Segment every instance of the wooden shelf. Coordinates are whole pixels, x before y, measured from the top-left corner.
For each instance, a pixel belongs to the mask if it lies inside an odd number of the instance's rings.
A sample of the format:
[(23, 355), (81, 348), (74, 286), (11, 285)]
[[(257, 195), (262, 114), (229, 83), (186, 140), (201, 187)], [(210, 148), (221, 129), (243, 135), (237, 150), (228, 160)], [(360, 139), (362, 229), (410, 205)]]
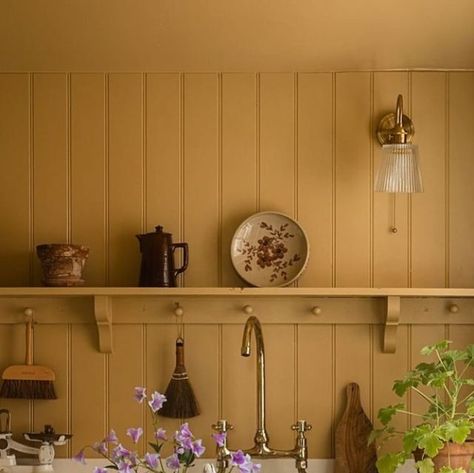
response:
[[(15, 314), (21, 313), (20, 308), (41, 306), (41, 313), (49, 313), (41, 323), (64, 323), (69, 317), (69, 324), (83, 319), (84, 311), (93, 312), (99, 338), (99, 351), (106, 353), (112, 352), (113, 316), (115, 311), (114, 323), (128, 323), (139, 320), (143, 323), (173, 323), (177, 310), (190, 310), (185, 322), (212, 323), (243, 323), (248, 315), (255, 313), (265, 323), (326, 324), (352, 324), (357, 323), (384, 324), (383, 350), (390, 354), (396, 351), (397, 333), (400, 323), (425, 324), (471, 324), (474, 320), (474, 304), (465, 300), (474, 297), (474, 288), (240, 288), (193, 287), (189, 288), (91, 287), (5, 287), (0, 289), (0, 301), (10, 301), (9, 312)], [(80, 307), (74, 315), (69, 315), (73, 298)], [(59, 304), (61, 308), (51, 315), (51, 304)], [(16, 323), (18, 315), (11, 315), (7, 322)]]

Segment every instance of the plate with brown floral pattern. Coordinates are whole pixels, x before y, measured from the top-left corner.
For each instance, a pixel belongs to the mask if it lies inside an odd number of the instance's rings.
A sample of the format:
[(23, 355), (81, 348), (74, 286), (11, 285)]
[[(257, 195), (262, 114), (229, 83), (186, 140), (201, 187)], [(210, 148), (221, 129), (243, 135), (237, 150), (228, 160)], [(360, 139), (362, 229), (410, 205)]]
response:
[(268, 211), (254, 214), (248, 218), (239, 226), (234, 235), (231, 244), (231, 259), (234, 267), (240, 277), (253, 286), (262, 287), (270, 287), (287, 286), (296, 280), (305, 269), (309, 256), (309, 244), (304, 230), (296, 221), (281, 213)]

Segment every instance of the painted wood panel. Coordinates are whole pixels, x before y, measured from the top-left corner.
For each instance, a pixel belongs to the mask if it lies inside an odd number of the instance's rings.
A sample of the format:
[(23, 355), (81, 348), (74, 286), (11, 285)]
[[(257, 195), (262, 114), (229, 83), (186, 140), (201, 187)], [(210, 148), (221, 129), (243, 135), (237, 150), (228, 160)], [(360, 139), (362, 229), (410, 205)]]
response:
[(143, 87), (142, 74), (111, 74), (108, 78), (108, 189), (108, 213), (107, 220), (109, 236), (109, 253), (108, 284), (114, 286), (136, 286), (139, 275), (139, 247), (135, 235), (141, 233), (143, 229), (143, 210), (144, 206), (143, 191), (143, 132), (142, 127), (143, 123)]
[[(0, 324), (0, 372), (2, 373), (8, 366), (21, 364), (25, 363), (25, 325), (20, 323), (14, 325)], [(31, 431), (33, 424), (33, 401), (26, 401), (22, 399), (0, 399), (0, 407), (11, 411), (12, 421), (13, 438), (19, 441), (23, 439), (22, 433)]]
[[(408, 287), (408, 236), (409, 232), (408, 207), (408, 195), (401, 193), (397, 194), (373, 192), (373, 282), (375, 287)], [(404, 72), (396, 73), (382, 72), (374, 74), (373, 105), (373, 126), (372, 131), (374, 154), (374, 180), (382, 161), (382, 148), (375, 136), (379, 121), (386, 114), (395, 111), (398, 94), (403, 94), (405, 113), (409, 110), (408, 73)], [(397, 229), (396, 233), (390, 231), (394, 225)]]
[[(189, 420), (192, 425), (193, 434), (198, 438), (202, 438), (207, 445), (209, 445), (209, 438), (212, 432), (211, 425), (217, 421), (221, 410), (220, 405), (220, 382), (221, 377), (220, 366), (221, 353), (219, 339), (219, 327), (215, 325), (200, 325), (190, 324), (185, 326), (185, 361), (190, 380), (201, 409), (201, 415)], [(213, 455), (212, 449), (208, 450), (208, 455)]]
[[(407, 396), (401, 399), (392, 391), (393, 384), (396, 379), (402, 379), (409, 368), (409, 331), (408, 326), (404, 325), (399, 327), (397, 335), (397, 345), (395, 354), (387, 353), (383, 353), (382, 349), (383, 335), (383, 326), (375, 326), (372, 333), (373, 337), (372, 341), (374, 357), (373, 364), (373, 381), (372, 385), (373, 395), (373, 422), (375, 428), (380, 428), (381, 425), (377, 418), (377, 414), (380, 408), (386, 407), (389, 405), (395, 405), (402, 402), (407, 403), (408, 399)], [(394, 421), (394, 425), (400, 432), (408, 427), (408, 421), (407, 416), (398, 414)], [(401, 442), (399, 438), (395, 440), (391, 439), (383, 446), (384, 451), (396, 451), (396, 449), (401, 448)]]
[(222, 242), (221, 246), (222, 252), (222, 277), (221, 286), (237, 286), (242, 285), (242, 281), (237, 275), (233, 268), (230, 258), (230, 246), (233, 235), (238, 226), (243, 220), (256, 211), (257, 201), (257, 149), (256, 123), (257, 111), (256, 78), (255, 74), (222, 74), (222, 180), (221, 184), (222, 200), (222, 217), (221, 226)]
[(172, 233), (175, 242), (181, 241), (182, 235), (180, 216), (182, 212), (182, 196), (181, 127), (181, 83), (179, 74), (146, 74), (146, 114), (146, 147), (145, 164), (146, 176), (145, 180), (146, 190), (146, 217), (145, 226), (147, 231), (155, 231), (155, 226), (160, 225), (164, 226), (164, 231)]
[(449, 285), (453, 287), (474, 287), (474, 258), (466, 255), (474, 255), (474, 239), (466, 236), (474, 234), (474, 213), (471, 206), (474, 201), (474, 187), (472, 183), (474, 172), (474, 142), (473, 138), (474, 122), (474, 73), (450, 73), (448, 102), (449, 112), (448, 118), (449, 130), (449, 180), (448, 184), (449, 188), (449, 249)]
[(0, 218), (3, 228), (9, 230), (0, 232), (0, 260), (3, 267), (10, 269), (0, 271), (0, 286), (20, 286), (29, 284), (30, 266), (30, 230), (31, 208), (30, 181), (31, 177), (30, 132), (31, 104), (30, 100), (31, 74), (2, 74), (0, 79)]
[(144, 443), (143, 437), (139, 440), (138, 445), (134, 445), (131, 440), (126, 434), (128, 428), (143, 427), (145, 414), (142, 406), (134, 400), (134, 387), (144, 385), (144, 328), (141, 324), (118, 326), (114, 327), (114, 353), (109, 355), (108, 389), (108, 425), (115, 430), (122, 444), (127, 448), (143, 451)]
[(298, 219), (304, 228), (311, 243), (310, 250), (310, 263), (299, 281), (299, 286), (321, 287), (332, 286), (334, 274), (333, 249), (334, 224), (333, 175), (334, 168), (333, 151), (333, 96), (333, 74), (299, 74), (297, 85), (297, 105), (298, 109), (297, 120), (298, 125), (297, 148), (298, 178)]
[[(68, 116), (69, 92), (68, 76), (64, 74), (35, 74), (33, 80), (33, 182), (32, 186), (33, 196), (33, 228), (32, 232), (34, 245), (49, 243), (64, 243), (70, 241), (70, 185), (69, 120)], [(38, 284), (41, 278), (38, 260), (34, 257), (34, 283)]]
[(71, 130), (71, 190), (72, 220), (71, 239), (73, 243), (87, 245), (90, 249), (90, 255), (84, 274), (87, 286), (103, 286), (106, 282), (106, 262), (107, 248), (105, 218), (106, 203), (105, 148), (105, 76), (101, 74), (72, 74), (71, 79), (71, 101), (70, 108)]
[[(34, 326), (34, 363), (52, 368), (56, 375), (56, 379), (54, 383), (57, 399), (53, 400), (35, 400), (33, 414), (33, 432), (43, 430), (46, 424), (52, 425), (58, 433), (69, 433), (71, 429), (70, 420), (70, 408), (71, 402), (69, 389), (70, 385), (70, 371), (69, 367), (70, 353), (70, 337), (68, 325), (64, 324), (51, 326), (40, 324)], [(70, 454), (70, 444), (54, 448), (58, 456), (66, 456)]]
[[(175, 347), (176, 339), (178, 335), (176, 326), (172, 325), (146, 325), (146, 332), (145, 384), (149, 396), (156, 390), (161, 393), (165, 393), (175, 366)], [(180, 419), (171, 419), (158, 416), (158, 426), (166, 430), (168, 438), (171, 438), (174, 433), (177, 429), (180, 423)], [(152, 428), (151, 414), (147, 406), (144, 406), (147, 412), (145, 420), (146, 443), (154, 440), (154, 433)], [(168, 456), (173, 453), (171, 446), (167, 445), (162, 452), (162, 456)]]
[(446, 73), (432, 73), (428, 74), (412, 73), (412, 118), (416, 128), (416, 132), (413, 142), (419, 145), (420, 162), (423, 178), (424, 192), (412, 196), (412, 251), (411, 286), (416, 287), (443, 287), (447, 284), (446, 277), (446, 155), (447, 148), (446, 125)]
[(308, 435), (309, 454), (310, 458), (332, 458), (334, 454), (334, 419), (335, 411), (334, 398), (335, 374), (333, 358), (334, 352), (334, 339), (335, 329), (332, 325), (316, 326), (311, 326), (304, 327), (298, 326), (298, 365), (297, 378), (298, 382), (297, 419), (305, 419), (312, 425), (312, 429)]
[(261, 74), (259, 83), (260, 97), (259, 132), (260, 130), (259, 171), (260, 211), (270, 210), (282, 212), (291, 216), (296, 216), (296, 200), (295, 191), (296, 187), (295, 150), (295, 78), (293, 74), (283, 73), (279, 74)]
[[(106, 436), (108, 429), (108, 400), (107, 396), (108, 368), (107, 355), (100, 353), (96, 350), (96, 327), (91, 324), (71, 326), (70, 384), (71, 407), (70, 414), (70, 429), (73, 434), (71, 442), (71, 450), (74, 455), (86, 445), (90, 445)], [(88, 451), (87, 456), (99, 456)]]
[(370, 100), (370, 73), (344, 73), (337, 75), (336, 81), (335, 164), (335, 201), (336, 219), (335, 266), (336, 270), (335, 279), (335, 286), (370, 287), (371, 212), (371, 144), (370, 125), (371, 119)]
[(290, 449), (294, 444), (294, 433), (290, 428), (296, 422), (297, 406), (297, 393), (296, 364), (297, 360), (296, 325), (263, 325), (263, 333), (265, 338), (267, 389), (268, 394), (267, 401), (267, 427), (272, 447), (278, 449)]
[(224, 325), (222, 331), (222, 417), (230, 422), (235, 427), (229, 435), (229, 446), (233, 449), (247, 449), (252, 446), (257, 427), (256, 353), (254, 337), (252, 333), (252, 343), (251, 356), (247, 358), (241, 356), (241, 348), (244, 325)]
[(190, 266), (184, 277), (187, 286), (216, 286), (218, 282), (219, 265), (220, 261), (219, 234), (220, 215), (219, 178), (220, 163), (218, 123), (220, 94), (218, 76), (214, 74), (188, 74), (184, 80), (184, 185), (184, 237), (190, 248)]

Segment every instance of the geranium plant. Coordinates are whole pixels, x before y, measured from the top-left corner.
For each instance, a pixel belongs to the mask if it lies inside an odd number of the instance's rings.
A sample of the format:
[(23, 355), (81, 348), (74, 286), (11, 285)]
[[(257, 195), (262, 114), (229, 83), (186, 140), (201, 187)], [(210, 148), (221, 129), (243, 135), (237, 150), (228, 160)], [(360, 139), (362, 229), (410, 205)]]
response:
[[(474, 426), (474, 379), (467, 377), (468, 369), (474, 365), (474, 344), (462, 350), (449, 349), (450, 342), (445, 340), (425, 347), (421, 351), (421, 355), (434, 357), (434, 361), (420, 363), (402, 379), (394, 382), (393, 390), (400, 398), (410, 391), (421, 397), (426, 403), (426, 412), (413, 412), (402, 403), (380, 409), (377, 416), (383, 427), (373, 431), (369, 441), (381, 440), (382, 442), (397, 436), (402, 438), (402, 450), (388, 453), (380, 457), (376, 463), (379, 473), (392, 473), (409, 459), (413, 457), (413, 453), (417, 452), (415, 466), (420, 473), (434, 473), (436, 458), (442, 449), (453, 444), (465, 444), (471, 436)], [(393, 425), (393, 419), (396, 414), (408, 415), (414, 419), (416, 425), (405, 431), (398, 431)], [(464, 470), (451, 464), (451, 456), (448, 451), (448, 464), (440, 467), (440, 473), (464, 473)]]
[[(183, 423), (170, 439), (164, 429), (159, 426), (158, 412), (166, 401), (166, 397), (155, 390), (148, 399), (145, 387), (135, 387), (134, 399), (141, 404), (146, 402), (150, 412), (153, 426), (154, 440), (148, 444), (153, 451), (141, 455), (136, 451), (125, 448), (113, 429), (103, 440), (84, 447), (73, 459), (81, 463), (86, 464), (85, 450), (90, 449), (108, 461), (107, 466), (95, 466), (92, 473), (106, 473), (110, 470), (117, 471), (121, 473), (137, 473), (141, 472), (164, 473), (170, 472), (177, 473), (185, 473), (187, 469), (193, 466), (195, 459), (201, 457), (206, 450), (201, 439), (196, 439), (190, 429), (188, 423)], [(249, 455), (245, 455), (241, 450), (232, 454), (232, 460), (228, 469), (230, 473), (234, 467), (238, 467), (241, 473), (259, 473), (261, 465), (254, 465)], [(138, 443), (144, 432), (142, 427), (132, 427), (127, 429), (126, 434), (134, 444)], [(166, 458), (162, 458), (161, 453), (165, 443), (172, 443), (174, 453)], [(215, 434), (214, 438), (219, 446), (225, 439), (221, 434)]]

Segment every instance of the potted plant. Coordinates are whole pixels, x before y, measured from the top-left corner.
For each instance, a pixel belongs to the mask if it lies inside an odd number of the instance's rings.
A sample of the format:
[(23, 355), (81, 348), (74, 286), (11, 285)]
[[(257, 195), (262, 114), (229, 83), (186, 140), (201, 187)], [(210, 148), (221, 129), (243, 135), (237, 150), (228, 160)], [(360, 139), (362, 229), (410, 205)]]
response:
[[(469, 367), (474, 367), (474, 345), (470, 345), (463, 350), (450, 349), (450, 341), (445, 340), (423, 348), (421, 354), (435, 360), (420, 363), (401, 380), (395, 380), (392, 390), (401, 398), (409, 391), (424, 399), (427, 407), (424, 413), (414, 412), (410, 410), (402, 403), (379, 409), (378, 416), (383, 428), (373, 430), (368, 442), (378, 440), (385, 441), (396, 436), (402, 438), (402, 447), (400, 451), (383, 454), (377, 461), (378, 473), (392, 473), (409, 459), (415, 457), (415, 466), (420, 473), (470, 473), (473, 448), (470, 442), (471, 434), (474, 429), (474, 379), (467, 377)], [(406, 414), (412, 418), (414, 426), (405, 431), (400, 431), (395, 428), (392, 422), (396, 414)]]

